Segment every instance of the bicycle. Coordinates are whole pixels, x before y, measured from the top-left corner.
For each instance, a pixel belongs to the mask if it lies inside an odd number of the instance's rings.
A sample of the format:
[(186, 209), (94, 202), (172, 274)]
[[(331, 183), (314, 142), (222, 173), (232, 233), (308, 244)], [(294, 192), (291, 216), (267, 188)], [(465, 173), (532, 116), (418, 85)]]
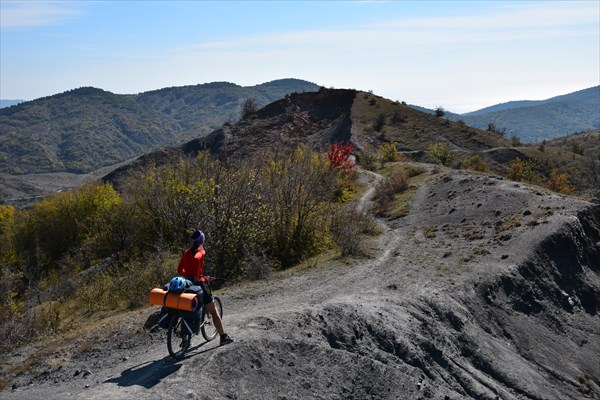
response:
[[(190, 312), (172, 309), (169, 309), (170, 317), (166, 316), (166, 318), (170, 318), (167, 331), (167, 348), (170, 355), (173, 359), (177, 360), (181, 359), (190, 347), (192, 336), (201, 333), (206, 342), (211, 341), (217, 337), (218, 333), (217, 329), (213, 322), (211, 314), (207, 312), (205, 307), (201, 304), (202, 310), (198, 328), (189, 325), (192, 323), (189, 319)], [(217, 296), (213, 296), (213, 301), (218, 314), (222, 319), (222, 302)], [(217, 279), (212, 277), (206, 277), (206, 287), (211, 293), (210, 281)]]

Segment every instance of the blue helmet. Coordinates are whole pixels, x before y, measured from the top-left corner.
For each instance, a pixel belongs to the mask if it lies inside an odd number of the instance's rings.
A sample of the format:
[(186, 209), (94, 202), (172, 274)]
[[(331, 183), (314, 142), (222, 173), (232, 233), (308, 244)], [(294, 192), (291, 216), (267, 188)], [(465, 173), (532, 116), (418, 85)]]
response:
[(169, 286), (169, 291), (178, 292), (182, 291), (186, 286), (186, 280), (182, 277), (175, 277), (170, 281)]
[(205, 241), (205, 234), (200, 230), (196, 230), (192, 233), (191, 238), (191, 240), (195, 242), (197, 242), (198, 246), (203, 246), (203, 245)]

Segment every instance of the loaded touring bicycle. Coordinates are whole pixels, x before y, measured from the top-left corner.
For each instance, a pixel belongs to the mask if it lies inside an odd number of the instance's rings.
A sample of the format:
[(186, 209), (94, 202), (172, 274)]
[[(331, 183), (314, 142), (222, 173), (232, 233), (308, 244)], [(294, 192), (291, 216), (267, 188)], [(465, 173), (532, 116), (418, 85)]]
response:
[[(218, 332), (213, 322), (211, 314), (207, 312), (202, 303), (202, 287), (194, 285), (190, 280), (179, 277), (175, 277), (161, 289), (155, 288), (149, 293), (149, 300), (151, 304), (162, 306), (160, 318), (158, 324), (161, 328), (167, 329), (167, 348), (172, 358), (181, 359), (189, 348), (192, 336), (201, 333), (206, 341), (210, 341), (217, 337)], [(222, 317), (222, 302), (217, 296), (213, 296), (213, 301), (218, 314)], [(216, 278), (205, 276), (207, 283), (206, 287), (210, 290), (210, 282)]]

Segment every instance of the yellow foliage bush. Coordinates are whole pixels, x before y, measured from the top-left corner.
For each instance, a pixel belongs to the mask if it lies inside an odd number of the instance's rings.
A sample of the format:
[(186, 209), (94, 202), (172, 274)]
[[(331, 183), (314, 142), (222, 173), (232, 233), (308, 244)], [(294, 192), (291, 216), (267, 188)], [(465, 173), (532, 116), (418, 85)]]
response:
[(489, 168), (486, 162), (481, 159), (478, 155), (472, 155), (464, 159), (463, 163), (466, 169), (481, 172), (489, 172)]
[(380, 152), (381, 158), (383, 162), (392, 162), (399, 161), (403, 160), (403, 156), (398, 153), (397, 146), (396, 142), (393, 141), (388, 143), (383, 144), (381, 148), (380, 147)]
[(548, 188), (553, 191), (565, 194), (570, 194), (574, 192), (574, 187), (570, 184), (569, 179), (569, 175), (566, 173), (561, 173), (556, 169), (552, 169), (548, 183)]

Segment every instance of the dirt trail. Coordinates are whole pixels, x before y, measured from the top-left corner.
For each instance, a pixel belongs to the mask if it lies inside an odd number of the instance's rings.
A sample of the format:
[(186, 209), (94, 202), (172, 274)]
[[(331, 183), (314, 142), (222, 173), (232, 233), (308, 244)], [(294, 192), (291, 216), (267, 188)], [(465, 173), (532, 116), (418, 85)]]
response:
[[(44, 368), (19, 376), (13, 388), (0, 393), (2, 399), (124, 399), (181, 397), (195, 399), (420, 399), (565, 399), (599, 395), (600, 370), (594, 361), (600, 358), (600, 319), (593, 303), (600, 301), (600, 229), (600, 207), (489, 176), (452, 171), (420, 188), (415, 196), (409, 216), (384, 224), (384, 232), (373, 241), (373, 258), (351, 259), (321, 259), (315, 266), (279, 273), (270, 280), (229, 287), (219, 293), (224, 303), (226, 328), (237, 342), (222, 348), (194, 336), (190, 355), (178, 363), (168, 359), (164, 331), (146, 333), (140, 328), (154, 309), (149, 308), (123, 316), (122, 325), (92, 332), (74, 349), (65, 348), (49, 354)], [(358, 210), (366, 210), (380, 176), (368, 175), (371, 186), (357, 204)], [(579, 250), (562, 253), (563, 260), (544, 247), (548, 240)], [(537, 271), (533, 279), (527, 272)]]

